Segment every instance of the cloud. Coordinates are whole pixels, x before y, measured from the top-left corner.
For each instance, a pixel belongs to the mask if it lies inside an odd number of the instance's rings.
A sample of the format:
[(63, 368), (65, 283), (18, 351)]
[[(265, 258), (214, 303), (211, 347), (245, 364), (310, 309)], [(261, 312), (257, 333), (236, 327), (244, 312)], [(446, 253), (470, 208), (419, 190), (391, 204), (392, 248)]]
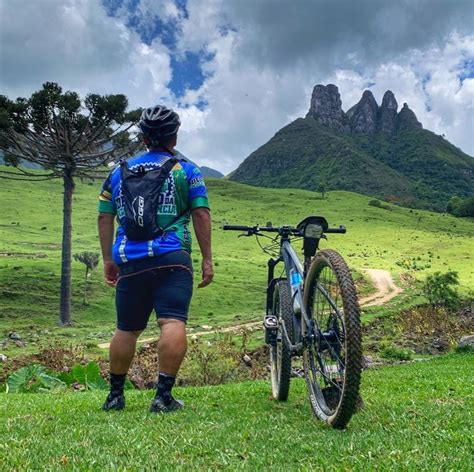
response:
[[(382, 93), (389, 88), (394, 91), (400, 105), (406, 100), (426, 127), (440, 133), (469, 153), (474, 152), (471, 136), (473, 93), (472, 1), (468, 0), (401, 0), (397, 2), (385, 0), (336, 0), (299, 0), (292, 2), (281, 0), (238, 1), (218, 0), (101, 0), (60, 0), (24, 1), (21, 9), (9, 0), (0, 0), (2, 11), (0, 22), (1, 92), (11, 96), (28, 95), (48, 79), (83, 93), (127, 93), (133, 106), (144, 106), (162, 101), (178, 110), (183, 122), (179, 143), (181, 151), (197, 162), (229, 172), (254, 150), (292, 120), (306, 114), (312, 89), (316, 83), (334, 82), (340, 87), (344, 109), (348, 108), (358, 101), (363, 90), (370, 86), (380, 104)], [(200, 80), (186, 80), (186, 56), (193, 53), (193, 65), (202, 69)], [(183, 92), (175, 90), (178, 83), (194, 85)], [(182, 70), (172, 70), (178, 61)]]
[(325, 0), (297, 0), (290, 5), (286, 0), (260, 0), (256, 2), (222, 2), (223, 13), (239, 31), (240, 40), (237, 53), (248, 61), (278, 70), (310, 65), (323, 72), (346, 63), (348, 54), (355, 52), (365, 67), (384, 61), (409, 49), (422, 48), (441, 41), (456, 28), (459, 32), (470, 32), (472, 28), (473, 3), (467, 0), (446, 1), (442, 0), (402, 0), (395, 2), (387, 0), (368, 0), (356, 2), (352, 0), (340, 0), (329, 2)]
[(21, 8), (14, 2), (3, 0), (0, 33), (1, 54), (0, 58), (1, 76), (0, 81), (1, 93), (14, 97), (29, 95), (46, 81), (56, 81), (66, 88), (70, 88), (85, 94), (89, 92), (106, 93), (126, 93), (134, 105), (171, 97), (168, 86), (171, 76), (169, 51), (157, 37), (150, 45), (143, 43), (137, 34), (125, 26), (122, 21), (108, 16), (98, 0), (44, 0), (40, 2), (23, 2)]
[(396, 62), (392, 61), (383, 63), (368, 74), (362, 74), (349, 70), (338, 70), (324, 79), (325, 83), (330, 82), (338, 84), (343, 102), (343, 108), (347, 110), (352, 105), (356, 103), (365, 89), (370, 88), (380, 105), (384, 91), (391, 89), (394, 93), (400, 107), (404, 102), (408, 103), (424, 126), (438, 134), (444, 134), (446, 138), (469, 154), (474, 156), (474, 140), (471, 133), (474, 128), (474, 78), (460, 78), (470, 74), (470, 61), (474, 56), (474, 36), (464, 36), (454, 32), (447, 39), (442, 47), (434, 46), (422, 50), (416, 49), (398, 57)]
[[(202, 64), (209, 77), (196, 94), (209, 104), (199, 118), (199, 126), (183, 130), (181, 145), (185, 153), (204, 163), (228, 172), (260, 145), (264, 144), (277, 130), (294, 119), (307, 113), (312, 88), (315, 84), (332, 82), (339, 85), (342, 93), (343, 107), (347, 109), (358, 101), (364, 89), (372, 87), (379, 101), (387, 88), (394, 91), (400, 104), (407, 101), (427, 128), (446, 135), (467, 152), (474, 153), (470, 129), (473, 120), (469, 115), (469, 106), (463, 106), (461, 98), (470, 98), (471, 78), (459, 85), (459, 63), (474, 55), (468, 46), (470, 36), (452, 32), (455, 25), (457, 31), (468, 31), (471, 6), (468, 2), (371, 2), (334, 2), (332, 9), (327, 3), (298, 1), (289, 8), (287, 2), (274, 1), (244, 2), (197, 1), (189, 0), (187, 18), (181, 22), (180, 49), (191, 48), (211, 53), (211, 60)], [(200, 113), (195, 111), (194, 123)], [(449, 65), (450, 73), (443, 72)]]

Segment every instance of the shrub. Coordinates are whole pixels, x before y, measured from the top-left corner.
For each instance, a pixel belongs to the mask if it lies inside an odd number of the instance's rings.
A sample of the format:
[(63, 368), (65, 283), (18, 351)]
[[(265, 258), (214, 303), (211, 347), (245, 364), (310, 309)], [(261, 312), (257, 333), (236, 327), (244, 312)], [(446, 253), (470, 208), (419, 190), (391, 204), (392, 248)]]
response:
[(463, 346), (456, 346), (455, 351), (456, 353), (461, 354), (474, 354), (474, 346), (470, 345), (467, 345)]
[(468, 197), (462, 200), (460, 197), (454, 196), (449, 201), (447, 205), (447, 212), (452, 215), (458, 217), (474, 217), (474, 196)]
[(459, 208), (459, 216), (464, 217), (474, 217), (474, 195), (473, 197), (469, 197), (463, 200)]
[(427, 277), (422, 288), (424, 296), (428, 299), (429, 304), (433, 307), (444, 307), (454, 309), (460, 304), (460, 298), (455, 286), (459, 285), (458, 273), (454, 271), (450, 271), (445, 273), (437, 272)]
[(392, 346), (383, 348), (380, 352), (381, 357), (392, 360), (401, 361), (408, 361), (412, 359), (412, 352), (408, 350), (399, 348)]
[(389, 210), (391, 210), (391, 207), (388, 205), (382, 204), (382, 202), (376, 199), (373, 199), (369, 201), (368, 205), (371, 206), (375, 206), (373, 207)]

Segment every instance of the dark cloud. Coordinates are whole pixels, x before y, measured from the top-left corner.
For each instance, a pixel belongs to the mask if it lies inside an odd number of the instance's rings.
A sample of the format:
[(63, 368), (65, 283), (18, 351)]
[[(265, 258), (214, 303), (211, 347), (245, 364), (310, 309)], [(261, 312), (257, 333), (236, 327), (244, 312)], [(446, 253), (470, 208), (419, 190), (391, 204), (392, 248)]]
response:
[(469, 0), (366, 0), (362, 1), (346, 0), (262, 0), (256, 1), (244, 0), (236, 2), (224, 2), (223, 7), (227, 17), (239, 30), (241, 56), (264, 67), (270, 67), (276, 70), (313, 64), (321, 70), (328, 70), (335, 67), (347, 66), (349, 54), (353, 54), (354, 66), (358, 62), (365, 67), (390, 58), (412, 48), (422, 48), (431, 44), (444, 41), (446, 36), (454, 30), (469, 33), (472, 29), (474, 1)]

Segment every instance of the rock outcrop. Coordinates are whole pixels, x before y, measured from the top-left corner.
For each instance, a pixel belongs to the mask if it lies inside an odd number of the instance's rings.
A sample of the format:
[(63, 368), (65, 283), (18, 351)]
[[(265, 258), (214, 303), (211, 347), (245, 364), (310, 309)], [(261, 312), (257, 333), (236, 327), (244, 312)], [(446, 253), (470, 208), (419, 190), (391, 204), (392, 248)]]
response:
[(311, 99), (309, 113), (308, 111), (307, 117), (311, 117), (322, 124), (334, 129), (341, 131), (345, 130), (346, 126), (346, 118), (342, 108), (342, 104), (337, 85), (329, 84), (326, 86), (319, 84), (314, 87)]
[(394, 95), (392, 91), (389, 90), (385, 92), (383, 97), (382, 104), (379, 110), (378, 125), (378, 129), (379, 131), (387, 133), (391, 135), (395, 133), (397, 129), (397, 120), (398, 116), (397, 114), (398, 104)]
[(371, 91), (367, 90), (363, 94), (361, 100), (346, 113), (350, 124), (350, 129), (352, 133), (374, 134), (377, 130), (378, 105)]
[(422, 128), (422, 124), (418, 121), (416, 116), (414, 112), (408, 107), (407, 103), (404, 103), (402, 108), (398, 115), (397, 128), (398, 131), (403, 131), (411, 129)]
[(422, 124), (417, 119), (415, 114), (405, 103), (401, 111), (397, 114), (398, 104), (394, 94), (389, 90), (385, 92), (380, 108), (371, 91), (365, 90), (359, 102), (344, 113), (338, 87), (332, 84), (326, 86), (319, 84), (314, 87), (311, 99), (310, 108), (306, 118), (312, 118), (329, 128), (354, 134), (374, 134), (379, 132), (392, 135), (399, 131), (410, 129), (422, 128)]

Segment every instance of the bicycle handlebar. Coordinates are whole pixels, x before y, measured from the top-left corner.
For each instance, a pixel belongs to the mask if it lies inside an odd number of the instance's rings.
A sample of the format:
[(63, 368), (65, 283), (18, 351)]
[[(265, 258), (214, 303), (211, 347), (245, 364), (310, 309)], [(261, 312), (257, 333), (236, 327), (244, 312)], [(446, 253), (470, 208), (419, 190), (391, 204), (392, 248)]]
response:
[(244, 226), (240, 225), (223, 225), (223, 230), (243, 231), (247, 231), (255, 229), (255, 227)]
[(337, 233), (341, 234), (345, 234), (347, 230), (345, 226), (344, 225), (340, 225), (339, 228), (329, 228), (324, 231), (324, 233), (332, 233), (337, 234)]
[[(254, 227), (239, 225), (224, 225), (222, 230), (239, 231), (244, 231), (250, 234), (256, 234), (261, 231), (266, 232), (270, 232), (279, 233), (284, 229), (288, 230), (288, 232), (294, 235), (298, 235), (303, 236), (300, 230), (296, 228), (288, 227), (268, 227), (252, 226)], [(342, 225), (338, 228), (327, 228), (324, 233), (342, 234), (346, 233), (346, 227)]]

